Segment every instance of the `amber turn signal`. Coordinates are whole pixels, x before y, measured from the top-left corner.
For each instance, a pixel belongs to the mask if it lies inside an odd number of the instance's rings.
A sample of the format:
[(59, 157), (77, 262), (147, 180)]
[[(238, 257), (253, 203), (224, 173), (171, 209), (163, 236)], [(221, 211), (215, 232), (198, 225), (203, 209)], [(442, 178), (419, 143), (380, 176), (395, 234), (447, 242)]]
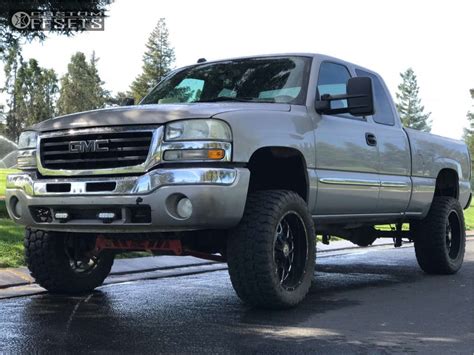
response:
[(223, 158), (224, 158), (225, 153), (224, 150), (220, 149), (210, 149), (212, 150), (208, 150), (208, 158), (214, 160), (219, 160)]

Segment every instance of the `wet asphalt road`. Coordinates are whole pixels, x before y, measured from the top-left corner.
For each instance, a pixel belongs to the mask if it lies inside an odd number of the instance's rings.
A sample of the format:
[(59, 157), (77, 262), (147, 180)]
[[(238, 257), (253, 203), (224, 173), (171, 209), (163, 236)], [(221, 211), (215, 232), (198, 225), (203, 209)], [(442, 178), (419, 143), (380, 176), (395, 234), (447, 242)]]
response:
[(64, 352), (177, 353), (190, 352), (223, 353), (398, 353), (417, 352), (435, 354), (457, 353), (474, 354), (474, 239), (468, 242), (464, 268), (455, 276), (428, 276), (419, 271), (412, 248), (357, 249), (345, 255), (331, 256), (321, 254), (316, 272), (316, 282), (305, 302), (297, 308), (289, 311), (262, 311), (248, 308), (234, 295), (226, 270), (191, 276), (142, 281), (106, 286), (91, 294), (80, 297), (55, 296), (46, 294), (0, 301), (0, 350), (14, 353), (49, 352)]

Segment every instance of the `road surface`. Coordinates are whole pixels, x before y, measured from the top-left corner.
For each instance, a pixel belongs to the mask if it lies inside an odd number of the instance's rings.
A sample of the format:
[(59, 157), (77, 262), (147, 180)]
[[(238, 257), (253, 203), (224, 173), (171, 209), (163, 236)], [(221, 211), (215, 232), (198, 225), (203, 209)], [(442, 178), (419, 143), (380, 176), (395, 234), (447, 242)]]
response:
[(13, 353), (50, 352), (101, 352), (142, 353), (146, 352), (259, 353), (399, 353), (416, 352), (433, 354), (460, 353), (472, 355), (474, 351), (474, 240), (468, 241), (465, 264), (458, 274), (450, 276), (427, 276), (420, 271), (416, 263), (413, 248), (363, 248), (322, 254), (318, 257), (315, 283), (307, 299), (298, 308), (287, 311), (263, 311), (250, 308), (242, 304), (234, 293), (226, 271), (217, 271), (202, 274), (107, 285), (95, 292), (81, 297), (70, 297), (45, 294), (0, 300), (0, 350)]

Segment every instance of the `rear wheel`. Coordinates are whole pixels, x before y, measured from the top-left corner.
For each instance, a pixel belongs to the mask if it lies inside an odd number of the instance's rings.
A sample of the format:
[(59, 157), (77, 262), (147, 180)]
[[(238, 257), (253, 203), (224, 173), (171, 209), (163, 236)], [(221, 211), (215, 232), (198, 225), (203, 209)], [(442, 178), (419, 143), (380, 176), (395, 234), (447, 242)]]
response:
[(414, 240), (415, 249), (417, 260), (420, 266), (426, 273), (433, 274), (452, 274), (457, 272), (461, 267), (463, 262), (465, 250), (465, 228), (463, 212), (458, 200), (451, 197), (435, 197), (427, 217), (423, 220), (413, 224)]
[(109, 273), (113, 264), (114, 254), (109, 251), (103, 251), (98, 254), (95, 250), (95, 238), (81, 236), (70, 233), (51, 232), (40, 230), (26, 229), (24, 242), (25, 248), (26, 262), (31, 274), (39, 285), (51, 292), (64, 293), (81, 293), (90, 291), (101, 285)]
[(304, 299), (310, 287), (314, 272), (315, 260), (315, 233), (312, 219), (305, 202), (299, 195), (291, 191), (277, 190), (255, 192), (248, 196), (244, 217), (239, 225), (229, 236), (227, 254), (230, 277), (234, 288), (241, 299), (248, 304), (265, 308), (288, 308), (296, 305)]

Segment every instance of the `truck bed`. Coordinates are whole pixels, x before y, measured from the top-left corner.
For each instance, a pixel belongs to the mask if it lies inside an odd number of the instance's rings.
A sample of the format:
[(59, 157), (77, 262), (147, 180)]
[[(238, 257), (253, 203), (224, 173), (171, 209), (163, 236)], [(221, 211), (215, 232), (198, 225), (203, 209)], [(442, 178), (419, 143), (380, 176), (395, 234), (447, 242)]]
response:
[(459, 201), (464, 208), (469, 199), (470, 193), (470, 186), (471, 164), (469, 153), (467, 147), (464, 142), (407, 128), (404, 128), (410, 143), (412, 158), (412, 172), (414, 187), (415, 188), (417, 178), (427, 178), (436, 179), (439, 173), (443, 169), (450, 168), (457, 171), (460, 184), (460, 194)]

